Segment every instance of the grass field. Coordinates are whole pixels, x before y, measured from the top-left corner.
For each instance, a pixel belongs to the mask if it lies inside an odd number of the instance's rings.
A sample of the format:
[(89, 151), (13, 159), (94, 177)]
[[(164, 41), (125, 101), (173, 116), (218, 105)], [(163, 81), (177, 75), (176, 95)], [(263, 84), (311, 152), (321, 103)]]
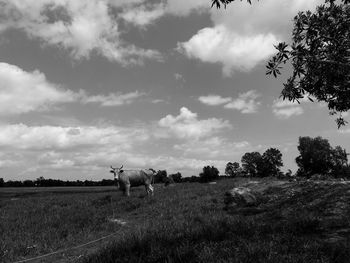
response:
[[(166, 188), (162, 185), (156, 185), (154, 197), (146, 197), (143, 187), (132, 189), (130, 198), (125, 198), (112, 187), (52, 188), (6, 188), (0, 189), (0, 262), (11, 262), (82, 244), (116, 232), (115, 236), (88, 246), (49, 257), (37, 262), (232, 262), (350, 262), (350, 184), (334, 183), (314, 183), (310, 182), (281, 184), (264, 179), (249, 183), (247, 179), (229, 179), (220, 181), (216, 185), (193, 183), (178, 184)], [(236, 186), (246, 184), (253, 189), (263, 191), (265, 198), (263, 202), (256, 207), (247, 207), (224, 210), (224, 192)], [(111, 218), (123, 220), (127, 224), (121, 225), (111, 222)]]

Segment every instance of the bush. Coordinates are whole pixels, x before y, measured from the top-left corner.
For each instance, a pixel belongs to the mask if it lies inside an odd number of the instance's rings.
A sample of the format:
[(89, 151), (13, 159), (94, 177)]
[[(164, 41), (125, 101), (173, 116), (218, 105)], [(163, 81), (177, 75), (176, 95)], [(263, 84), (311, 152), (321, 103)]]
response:
[(219, 172), (217, 168), (213, 166), (205, 166), (204, 168), (203, 166), (203, 171), (204, 172), (200, 173), (200, 181), (203, 182), (209, 182), (215, 180), (219, 178)]

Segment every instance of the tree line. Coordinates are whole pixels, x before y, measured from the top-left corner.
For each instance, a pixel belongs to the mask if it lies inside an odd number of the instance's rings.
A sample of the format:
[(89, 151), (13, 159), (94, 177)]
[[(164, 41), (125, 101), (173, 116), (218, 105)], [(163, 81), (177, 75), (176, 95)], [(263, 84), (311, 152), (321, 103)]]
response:
[[(295, 159), (298, 169), (294, 175), (289, 169), (287, 173), (281, 172), (281, 167), (283, 167), (282, 154), (279, 149), (273, 148), (269, 148), (262, 154), (256, 151), (245, 153), (241, 158), (241, 164), (238, 162), (227, 162), (225, 170), (225, 176), (221, 175), (218, 169), (214, 166), (204, 166), (202, 171), (198, 176), (182, 177), (182, 174), (179, 172), (168, 175), (166, 170), (158, 170), (154, 176), (154, 184), (164, 183), (166, 185), (175, 183), (190, 182), (208, 182), (225, 178), (240, 177), (266, 177), (289, 178), (293, 176), (299, 177), (309, 178), (315, 175), (327, 176), (334, 178), (350, 178), (350, 166), (348, 162), (347, 151), (340, 146), (332, 147), (328, 140), (319, 136), (314, 138), (307, 137), (299, 137), (299, 143), (297, 147), (299, 154)], [(3, 178), (0, 178), (0, 187), (27, 187), (74, 186), (111, 186), (115, 185), (115, 180), (104, 179), (100, 181), (84, 180), (86, 181), (65, 181), (53, 179), (47, 179), (40, 177), (35, 180), (13, 181), (12, 180), (5, 182)]]
[[(22, 181), (18, 180), (12, 180), (6, 181), (2, 178), (0, 178), (0, 187), (43, 187), (66, 186), (112, 186), (116, 184), (114, 180), (110, 179), (103, 179), (99, 181), (85, 180), (83, 181), (79, 180), (73, 181), (53, 179), (46, 179), (42, 176), (34, 180), (26, 180)], [(182, 176), (179, 172), (172, 174), (168, 175), (166, 170), (158, 170), (154, 177), (154, 183), (165, 183), (166, 185), (172, 183), (178, 183), (182, 181)]]
[[(295, 160), (299, 168), (293, 176), (309, 178), (316, 175), (326, 176), (336, 178), (350, 178), (350, 167), (348, 161), (346, 150), (340, 146), (332, 147), (327, 139), (320, 137), (312, 138), (307, 136), (305, 137), (299, 137), (299, 143), (298, 147), (299, 153)], [(228, 162), (225, 170), (225, 174), (231, 177), (245, 176), (248, 177), (266, 177), (270, 176), (282, 178), (292, 176), (292, 172), (289, 170), (284, 174), (280, 169), (283, 165), (282, 158), (282, 154), (278, 149), (272, 148), (268, 148), (262, 155), (258, 152), (250, 152), (243, 155), (241, 159), (241, 165), (237, 162)]]

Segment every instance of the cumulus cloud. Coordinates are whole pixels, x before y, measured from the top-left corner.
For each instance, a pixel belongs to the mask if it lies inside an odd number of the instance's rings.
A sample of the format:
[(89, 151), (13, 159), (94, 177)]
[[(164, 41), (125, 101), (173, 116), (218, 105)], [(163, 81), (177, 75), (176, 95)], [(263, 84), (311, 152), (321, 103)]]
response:
[[(272, 110), (275, 116), (281, 119), (287, 119), (293, 116), (303, 115), (304, 111), (301, 105), (296, 102), (294, 102), (287, 100), (276, 99), (273, 103), (272, 108)], [(302, 103), (306, 103), (310, 101), (305, 97), (298, 102)]]
[(244, 71), (248, 71), (255, 67), (259, 63), (274, 53), (274, 49), (273, 45), (278, 42), (277, 38), (272, 34), (245, 35), (241, 35), (231, 31), (223, 25), (220, 25), (215, 27), (202, 29), (190, 39), (186, 42), (178, 44), (178, 50), (191, 58), (197, 58), (204, 62), (215, 63), (221, 63), (223, 66), (223, 74), (226, 76), (230, 76), (235, 70)]
[(250, 90), (250, 91), (243, 93), (239, 94), (238, 98), (234, 99), (229, 103), (224, 106), (225, 108), (238, 110), (242, 112), (243, 113), (255, 113), (261, 103), (255, 100), (261, 95), (254, 90)]
[(130, 104), (136, 100), (137, 99), (145, 95), (146, 94), (138, 91), (134, 91), (136, 92), (124, 93), (126, 94), (118, 93), (112, 93), (106, 96), (104, 95), (94, 95), (90, 96), (84, 95), (82, 99), (82, 102), (86, 104), (87, 103), (100, 103), (101, 106), (118, 106), (126, 104)]
[(143, 5), (126, 9), (125, 8), (124, 12), (119, 16), (127, 22), (130, 23), (134, 24), (136, 26), (143, 27), (150, 24), (161, 17), (165, 14), (165, 10), (164, 5), (163, 3), (151, 6)]
[(212, 106), (224, 105), (224, 108), (231, 109), (239, 110), (242, 113), (253, 113), (257, 112), (257, 110), (261, 102), (257, 101), (257, 98), (261, 97), (260, 96), (255, 90), (251, 90), (244, 93), (238, 94), (240, 95), (236, 98), (228, 97), (222, 97), (219, 95), (213, 95), (201, 96), (197, 99), (204, 104)]
[(131, 129), (113, 126), (102, 128), (91, 126), (62, 127), (60, 126), (30, 126), (23, 124), (15, 124), (11, 125), (0, 125), (0, 146), (21, 149), (27, 149), (31, 150), (36, 149), (71, 149), (77, 147), (100, 146), (112, 144), (119, 149), (130, 149), (132, 142), (146, 141), (149, 137), (149, 135), (144, 129)]
[(209, 136), (223, 129), (230, 128), (232, 127), (230, 123), (226, 120), (219, 119), (215, 118), (211, 118), (202, 120), (198, 120), (197, 113), (193, 113), (185, 107), (181, 107), (179, 116), (168, 115), (160, 120), (158, 123), (159, 126), (166, 129), (164, 135), (167, 136), (172, 135), (179, 138), (198, 139), (204, 137)]
[(0, 115), (15, 114), (21, 114), (36, 111), (48, 110), (54, 105), (71, 102), (77, 102), (85, 104), (92, 103), (97, 103), (103, 106), (118, 106), (132, 103), (137, 99), (147, 94), (137, 91), (126, 93), (111, 93), (108, 95), (89, 95), (83, 90), (76, 92), (68, 89), (64, 89), (57, 84), (50, 83), (46, 78), (44, 73), (37, 70), (30, 72), (25, 71), (17, 66), (5, 63), (0, 63)]
[(232, 99), (231, 97), (227, 97), (225, 98), (218, 95), (209, 95), (205, 96), (201, 96), (197, 99), (204, 104), (212, 106), (220, 105), (225, 104), (232, 101)]
[(230, 76), (236, 71), (250, 71), (260, 63), (264, 61), (275, 52), (273, 45), (280, 41), (288, 40), (290, 34), (290, 30), (292, 25), (292, 19), (300, 10), (314, 9), (316, 5), (321, 2), (318, 0), (302, 1), (298, 0), (282, 0), (278, 1), (270, 0), (265, 0), (250, 5), (245, 2), (236, 1), (227, 6), (227, 9), (216, 10), (216, 8), (209, 9), (213, 26), (204, 28), (200, 30), (187, 41), (178, 44), (178, 50), (190, 58), (194, 58), (209, 63), (221, 63), (224, 76)]
[(34, 111), (46, 110), (50, 106), (61, 103), (71, 102), (77, 100), (77, 94), (69, 90), (64, 89), (55, 84), (48, 82), (44, 74), (37, 70), (31, 72), (27, 72), (16, 66), (5, 63), (0, 63), (0, 114), (19, 114)]
[(88, 58), (94, 51), (112, 61), (116, 61), (123, 64), (137, 63), (142, 64), (144, 59), (161, 59), (160, 53), (154, 50), (141, 48), (126, 42), (122, 39), (117, 20), (113, 17), (111, 7), (119, 7), (125, 3), (115, 3), (119, 1), (97, 0), (86, 1), (84, 0), (48, 0), (38, 1), (24, 0), (20, 1), (4, 0), (1, 7), (0, 12), (2, 27), (2, 31), (12, 28), (18, 29), (23, 31), (30, 37), (39, 39), (45, 44), (61, 47), (69, 51), (75, 59)]

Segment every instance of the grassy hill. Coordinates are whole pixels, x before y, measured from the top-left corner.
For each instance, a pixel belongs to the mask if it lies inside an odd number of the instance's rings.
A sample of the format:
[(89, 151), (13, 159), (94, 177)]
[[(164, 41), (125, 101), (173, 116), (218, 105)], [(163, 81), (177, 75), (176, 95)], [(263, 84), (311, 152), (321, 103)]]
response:
[[(278, 262), (349, 262), (350, 254), (350, 185), (345, 182), (319, 181), (288, 182), (267, 179), (234, 179), (222, 180), (215, 184), (185, 183), (167, 187), (156, 185), (155, 196), (145, 197), (144, 188), (136, 188), (132, 190), (130, 199), (123, 197), (121, 193), (101, 188), (97, 191), (64, 193), (46, 191), (22, 196), (18, 192), (15, 197), (8, 193), (6, 198), (2, 198), (0, 204), (1, 214), (0, 235), (5, 237), (0, 242), (0, 248), (8, 253), (0, 254), (0, 261), (9, 262), (84, 243), (119, 230), (111, 240), (61, 255), (49, 258), (47, 262)], [(224, 192), (238, 186), (246, 186), (260, 193), (262, 197), (258, 205), (249, 207), (225, 208), (224, 199)], [(107, 220), (112, 218), (125, 221), (126, 225), (120, 225)], [(27, 249), (34, 244), (35, 248)]]

